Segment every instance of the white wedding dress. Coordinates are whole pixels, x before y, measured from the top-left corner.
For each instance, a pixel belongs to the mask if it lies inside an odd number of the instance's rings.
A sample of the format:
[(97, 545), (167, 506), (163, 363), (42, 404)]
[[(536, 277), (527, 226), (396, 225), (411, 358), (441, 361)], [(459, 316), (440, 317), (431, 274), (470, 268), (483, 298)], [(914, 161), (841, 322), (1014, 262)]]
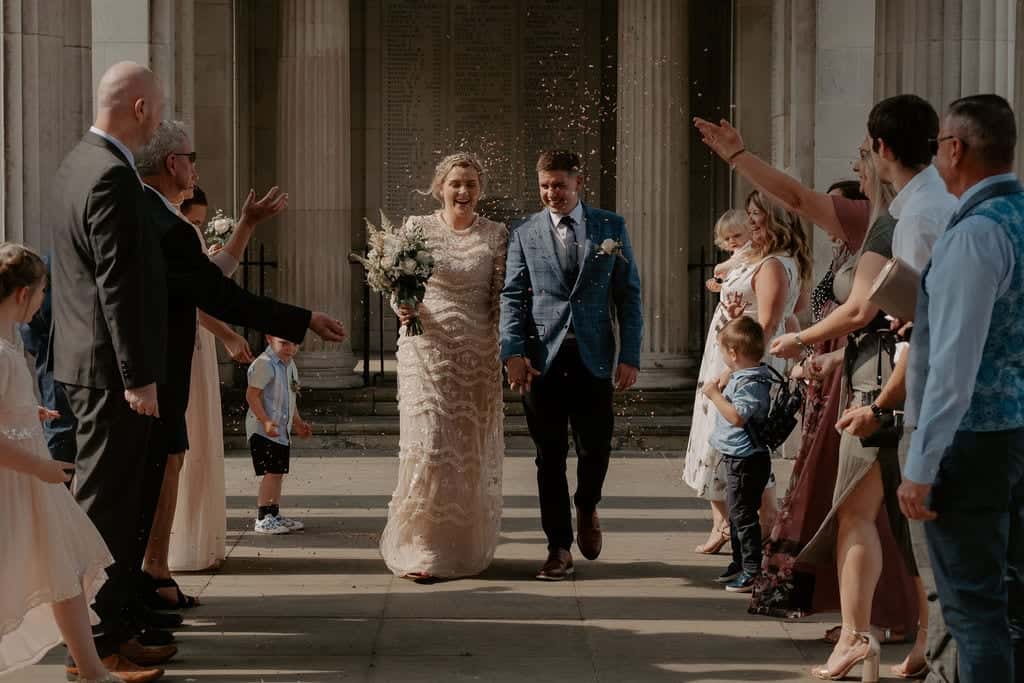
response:
[(389, 569), (397, 575), (423, 573), (442, 578), (472, 576), (485, 570), (492, 560), (500, 529), (502, 505), (503, 405), (498, 339), (499, 296), (502, 285), (508, 233), (503, 225), (480, 217), (466, 230), (455, 232), (437, 214), (408, 219), (422, 225), (435, 259), (435, 271), (427, 286), (419, 314), (424, 333), (407, 337), (403, 328), (397, 350), (400, 423), (399, 475), (379, 549)]

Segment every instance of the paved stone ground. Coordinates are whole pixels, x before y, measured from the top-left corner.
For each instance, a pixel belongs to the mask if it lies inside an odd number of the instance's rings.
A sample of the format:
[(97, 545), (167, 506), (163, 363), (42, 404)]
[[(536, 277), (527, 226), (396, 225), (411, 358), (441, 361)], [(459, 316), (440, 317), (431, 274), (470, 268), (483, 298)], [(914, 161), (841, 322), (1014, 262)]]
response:
[[(816, 640), (836, 616), (793, 623), (746, 615), (746, 596), (727, 594), (710, 581), (724, 566), (726, 556), (704, 557), (691, 552), (707, 531), (707, 510), (679, 481), (680, 461), (656, 457), (613, 460), (601, 509), (606, 545), (600, 561), (577, 560), (576, 580), (553, 584), (531, 578), (546, 554), (535, 501), (534, 463), (524, 456), (506, 459), (504, 526), (494, 565), (482, 577), (424, 587), (393, 577), (386, 570), (376, 549), (397, 467), (395, 458), (372, 457), (296, 458), (285, 491), (286, 512), (305, 519), (307, 532), (281, 537), (256, 537), (251, 533), (254, 481), (247, 458), (228, 457), (229, 557), (218, 573), (182, 576), (183, 588), (200, 594), (205, 605), (189, 614), (188, 626), (178, 633), (180, 651), (164, 681), (209, 683), (375, 681), (401, 682), (454, 681), (681, 682), (804, 681), (808, 667), (824, 661), (829, 648)], [(42, 663), (7, 679), (24, 683), (64, 680), (57, 650)], [(883, 664), (895, 663), (906, 654), (907, 646), (890, 645), (883, 650)], [(790, 462), (775, 461), (782, 483), (788, 478)]]

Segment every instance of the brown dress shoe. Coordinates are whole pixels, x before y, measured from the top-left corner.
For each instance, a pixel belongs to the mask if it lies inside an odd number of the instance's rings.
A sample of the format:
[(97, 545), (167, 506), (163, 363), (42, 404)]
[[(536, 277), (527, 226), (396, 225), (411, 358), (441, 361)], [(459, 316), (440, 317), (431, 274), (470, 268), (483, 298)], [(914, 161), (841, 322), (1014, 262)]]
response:
[(178, 652), (177, 647), (173, 645), (157, 646), (143, 646), (134, 638), (120, 645), (118, 652), (122, 656), (143, 667), (161, 664), (171, 659)]
[[(120, 680), (126, 683), (149, 683), (158, 679), (164, 674), (164, 670), (159, 668), (147, 669), (138, 666), (121, 655), (115, 654), (101, 660), (104, 666)], [(67, 680), (72, 682), (81, 680), (77, 667), (66, 667)]]
[(537, 580), (552, 581), (562, 581), (574, 573), (573, 563), (570, 552), (564, 549), (558, 549), (550, 552), (547, 560), (539, 572), (536, 576)]
[(577, 508), (577, 543), (581, 553), (586, 559), (591, 560), (597, 559), (602, 549), (602, 534), (596, 509), (587, 515)]

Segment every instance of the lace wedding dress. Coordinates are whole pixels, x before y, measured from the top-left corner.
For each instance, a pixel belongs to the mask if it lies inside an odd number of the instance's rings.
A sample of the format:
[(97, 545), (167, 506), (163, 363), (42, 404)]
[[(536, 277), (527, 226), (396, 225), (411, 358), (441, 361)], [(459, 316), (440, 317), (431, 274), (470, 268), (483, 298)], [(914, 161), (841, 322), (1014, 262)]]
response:
[(410, 337), (402, 331), (397, 350), (400, 423), (399, 473), (380, 547), (387, 566), (394, 574), (423, 573), (448, 578), (480, 574), (491, 562), (499, 534), (502, 508), (503, 404), (498, 340), (499, 296), (503, 281), (508, 232), (503, 225), (480, 217), (468, 228), (457, 232), (445, 224), (440, 213), (408, 219), (422, 225), (435, 259), (435, 269), (419, 311), (424, 334)]

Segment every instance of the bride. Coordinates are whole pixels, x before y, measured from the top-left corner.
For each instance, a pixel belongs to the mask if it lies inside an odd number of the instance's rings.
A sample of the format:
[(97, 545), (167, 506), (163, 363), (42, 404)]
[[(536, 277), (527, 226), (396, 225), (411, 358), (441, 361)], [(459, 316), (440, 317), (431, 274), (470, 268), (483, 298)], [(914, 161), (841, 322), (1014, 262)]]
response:
[[(431, 215), (408, 218), (423, 227), (435, 260), (435, 271), (427, 286), (423, 303), (415, 308), (403, 305), (395, 308), (403, 325), (397, 350), (400, 423), (399, 473), (380, 547), (388, 568), (397, 575), (422, 582), (475, 575), (485, 570), (492, 560), (500, 527), (502, 505), (503, 405), (498, 343), (499, 294), (502, 286), (508, 233), (505, 226), (478, 215), (475, 209), (484, 189), (485, 173), (480, 163), (472, 154), (456, 153), (443, 158), (436, 168), (430, 191), (443, 207)], [(418, 315), (424, 334), (408, 337), (404, 325)]]

